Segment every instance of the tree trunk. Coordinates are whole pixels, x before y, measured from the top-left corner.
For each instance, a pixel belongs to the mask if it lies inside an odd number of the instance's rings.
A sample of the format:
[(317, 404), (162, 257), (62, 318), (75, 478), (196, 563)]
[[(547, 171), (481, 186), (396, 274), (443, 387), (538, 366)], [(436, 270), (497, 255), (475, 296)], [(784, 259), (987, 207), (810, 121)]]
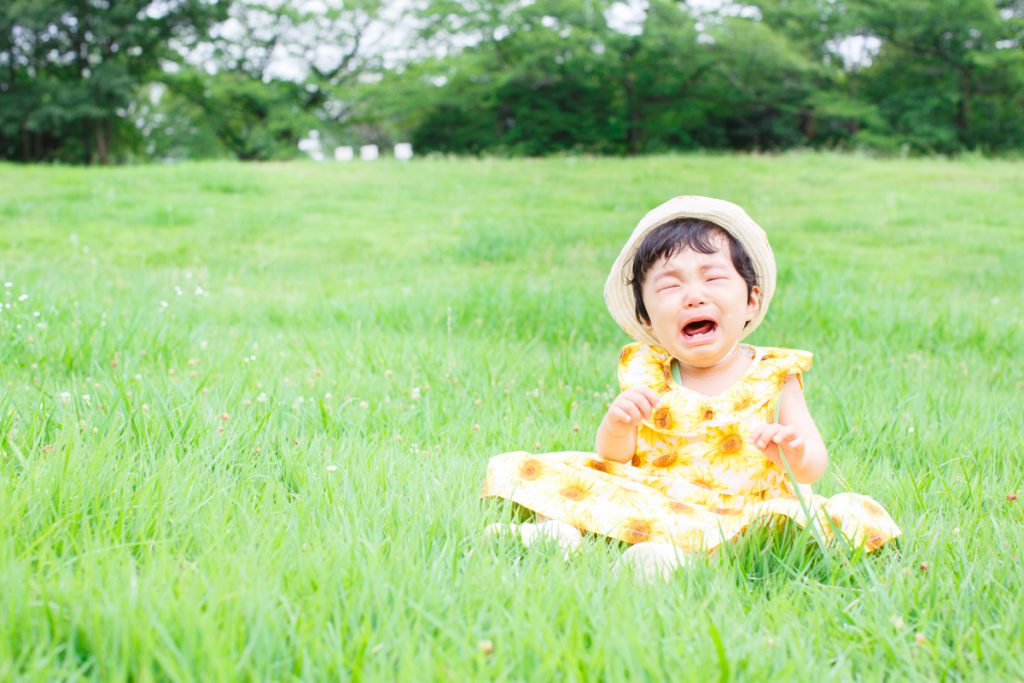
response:
[(962, 67), (959, 72), (959, 83), (960, 97), (957, 105), (957, 109), (955, 121), (959, 140), (962, 145), (966, 144), (968, 136), (970, 124), (971, 71), (969, 67)]
[(636, 72), (633, 66), (635, 57), (640, 48), (638, 40), (634, 39), (622, 54), (623, 77), (622, 84), (625, 98), (626, 112), (626, 132), (627, 154), (634, 157), (643, 151), (643, 116), (640, 99), (636, 91)]
[(817, 130), (817, 125), (816, 118), (811, 110), (807, 109), (803, 109), (801, 112), (801, 131), (805, 139), (805, 142), (811, 143), (816, 136)]
[(31, 151), (31, 136), (23, 121), (21, 127), (22, 157), (22, 161), (26, 162), (30, 161)]
[(94, 120), (93, 123), (97, 152), (99, 159), (99, 163), (104, 166), (109, 165), (109, 155), (108, 150), (109, 140), (106, 134), (106, 122), (103, 120)]
[(642, 109), (635, 88), (635, 73), (630, 71), (624, 80), (627, 109), (627, 152), (629, 156), (635, 156), (642, 153), (644, 145), (644, 130)]
[(83, 119), (81, 123), (82, 160), (84, 165), (90, 165), (92, 162), (92, 151), (90, 142), (91, 138), (90, 137), (89, 124), (87, 120)]

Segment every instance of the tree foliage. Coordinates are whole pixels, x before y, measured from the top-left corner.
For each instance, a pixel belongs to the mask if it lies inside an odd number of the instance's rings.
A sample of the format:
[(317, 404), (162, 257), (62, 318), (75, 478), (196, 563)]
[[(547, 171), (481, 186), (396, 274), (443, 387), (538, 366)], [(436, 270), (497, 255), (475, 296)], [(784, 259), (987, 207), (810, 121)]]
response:
[(28, 160), (51, 159), (108, 163), (115, 147), (123, 157), (135, 145), (135, 127), (126, 119), (139, 84), (158, 75), (162, 61), (176, 58), (171, 42), (189, 43), (223, 15), (221, 6), (201, 0), (11, 0), (0, 17), (0, 155)]
[[(891, 152), (954, 153), (966, 150), (1004, 152), (1024, 149), (1024, 4), (1018, 0), (757, 0), (717, 7), (670, 0), (630, 3), (637, 11), (625, 21), (616, 0), (415, 0), (389, 25), (383, 0), (331, 0), (297, 3), (280, 0), (9, 0), (0, 11), (0, 158), (81, 162), (210, 156), (262, 159), (295, 157), (298, 141), (315, 129), (327, 144), (411, 140), (419, 151), (540, 155), (567, 151), (622, 155), (697, 148), (777, 150), (795, 147), (868, 148)], [(860, 59), (851, 58), (850, 45), (866, 47)], [(406, 37), (384, 47), (389, 31)]]

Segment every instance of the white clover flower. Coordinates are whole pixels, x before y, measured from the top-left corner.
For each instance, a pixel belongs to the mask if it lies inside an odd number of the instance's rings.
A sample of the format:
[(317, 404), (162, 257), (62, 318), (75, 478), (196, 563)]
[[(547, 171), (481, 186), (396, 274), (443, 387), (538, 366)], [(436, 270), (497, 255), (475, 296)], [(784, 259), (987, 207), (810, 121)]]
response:
[(411, 391), (411, 400), (418, 400), (421, 395), (421, 391), (419, 387), (413, 387)]
[(18, 298), (19, 303), (20, 302), (25, 302), (29, 297), (26, 293), (22, 293)]
[(257, 401), (261, 403), (266, 403), (268, 399), (267, 394), (263, 392), (262, 392), (257, 396)]
[(331, 473), (335, 472), (338, 470), (338, 466), (333, 464), (331, 464), (326, 467), (326, 472)]
[(66, 404), (70, 401), (71, 397), (71, 392), (63, 391), (59, 393), (59, 397), (62, 402)]
[(205, 290), (200, 286), (198, 284), (195, 288), (194, 293), (195, 296), (202, 296), (206, 294)]
[(160, 303), (161, 308), (165, 309), (168, 308), (169, 304), (166, 300), (161, 300)]
[(83, 399), (81, 400), (87, 404), (91, 403), (91, 396), (88, 394), (83, 394), (81, 398)]
[(12, 282), (9, 281), (4, 283), (4, 287), (9, 289), (13, 287), (13, 282)]
[(175, 285), (174, 289), (175, 293), (179, 297), (183, 295), (183, 291), (180, 286)]

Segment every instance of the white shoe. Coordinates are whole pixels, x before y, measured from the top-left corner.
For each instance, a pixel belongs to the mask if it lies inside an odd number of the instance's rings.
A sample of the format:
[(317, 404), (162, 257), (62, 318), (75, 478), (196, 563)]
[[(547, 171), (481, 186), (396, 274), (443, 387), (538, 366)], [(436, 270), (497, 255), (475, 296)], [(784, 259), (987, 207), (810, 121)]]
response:
[(693, 560), (691, 556), (675, 546), (666, 543), (648, 542), (641, 542), (633, 545), (625, 551), (612, 568), (612, 572), (615, 576), (626, 568), (635, 572), (638, 577), (646, 581), (650, 581), (655, 579), (668, 580), (677, 569), (688, 564)]

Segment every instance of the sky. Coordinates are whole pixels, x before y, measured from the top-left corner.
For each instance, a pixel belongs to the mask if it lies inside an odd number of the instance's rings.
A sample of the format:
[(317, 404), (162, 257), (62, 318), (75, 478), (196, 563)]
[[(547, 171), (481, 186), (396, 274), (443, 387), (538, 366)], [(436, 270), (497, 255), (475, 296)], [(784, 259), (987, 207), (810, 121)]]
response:
[[(393, 0), (386, 2), (380, 19), (371, 23), (361, 39), (367, 52), (381, 57), (386, 68), (392, 68), (412, 59), (424, 56), (425, 46), (414, 41), (415, 27), (405, 13), (414, 0)], [(276, 48), (265, 75), (266, 80), (277, 79), (301, 80), (307, 75), (310, 58), (321, 66), (329, 66), (339, 60), (344, 51), (342, 47), (328, 44), (317, 44), (309, 50), (296, 55), (281, 44)], [(643, 18), (648, 4), (645, 0), (623, 0), (613, 4), (605, 16), (610, 27), (627, 34), (638, 34), (642, 29)], [(833, 49), (843, 60), (847, 68), (868, 65), (881, 43), (877, 38), (865, 36), (851, 36), (837, 43)], [(698, 16), (715, 11), (739, 16), (755, 17), (759, 15), (757, 8), (725, 0), (690, 0), (690, 6)], [(230, 39), (240, 37), (244, 31), (238, 19), (230, 19), (216, 29), (215, 35)], [(211, 47), (198, 49), (191, 57), (192, 63), (205, 64), (212, 69)], [(328, 6), (328, 0), (306, 0), (293, 5), (301, 10), (321, 11)], [(702, 23), (698, 21), (697, 30), (703, 30)]]

